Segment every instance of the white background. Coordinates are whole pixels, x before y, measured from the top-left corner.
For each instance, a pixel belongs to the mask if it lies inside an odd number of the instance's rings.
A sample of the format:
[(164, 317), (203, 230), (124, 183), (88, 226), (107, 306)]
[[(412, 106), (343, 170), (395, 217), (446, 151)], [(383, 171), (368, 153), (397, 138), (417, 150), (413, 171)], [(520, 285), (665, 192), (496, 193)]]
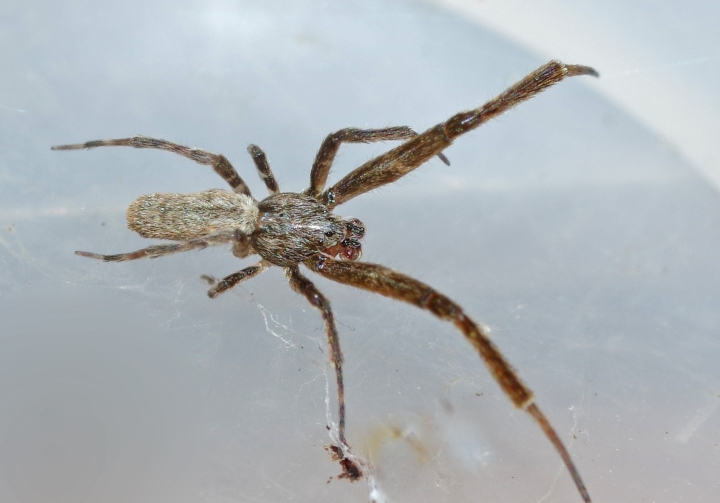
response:
[[(339, 214), (358, 217), (368, 226), (363, 259), (391, 266), (435, 286), (492, 329), (493, 338), (532, 388), (578, 465), (594, 501), (717, 501), (720, 463), (718, 301), (719, 204), (717, 190), (718, 57), (713, 5), (648, 2), (605, 4), (546, 2), (427, 3), (423, 2), (31, 2), (0, 5), (0, 292), (3, 328), (0, 340), (0, 502), (212, 502), (369, 501), (367, 485), (334, 479), (340, 468), (327, 456), (326, 396), (335, 415), (333, 386), (320, 318), (275, 269), (210, 302), (200, 274), (225, 275), (247, 266), (222, 248), (152, 260), (108, 265), (73, 255), (75, 249), (117, 254), (150, 244), (125, 228), (124, 209), (139, 194), (224, 187), (212, 170), (168, 153), (114, 148), (75, 152), (50, 152), (50, 145), (144, 133), (226, 154), (259, 198), (265, 193), (245, 149), (251, 141), (265, 149), (283, 190), (300, 191), (307, 186), (312, 159), (326, 133), (345, 127), (408, 125), (420, 131), (488, 99), (552, 57), (597, 67), (602, 78), (574, 78), (463, 138), (447, 151), (450, 168), (435, 160), (399, 182), (340, 207)], [(372, 458), (379, 485), (389, 501), (438, 502), (489, 501), (581, 501), (558, 458), (536, 426), (506, 400), (455, 328), (409, 306), (317, 279), (317, 284), (333, 303), (345, 352), (349, 442)], [(343, 146), (332, 177), (343, 174), (391, 145)]]

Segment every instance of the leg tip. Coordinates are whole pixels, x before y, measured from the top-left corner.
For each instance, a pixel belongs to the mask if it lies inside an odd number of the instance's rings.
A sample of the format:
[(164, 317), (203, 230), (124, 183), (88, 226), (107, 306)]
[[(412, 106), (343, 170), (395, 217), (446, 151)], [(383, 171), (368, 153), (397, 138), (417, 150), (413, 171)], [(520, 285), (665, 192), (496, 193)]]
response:
[(119, 255), (103, 255), (89, 252), (81, 251), (75, 251), (75, 254), (79, 256), (101, 260), (105, 262), (120, 262), (126, 260), (125, 256)]
[(574, 76), (587, 75), (595, 77), (599, 77), (601, 75), (593, 68), (588, 66), (580, 65), (566, 65), (567, 73), (568, 76)]

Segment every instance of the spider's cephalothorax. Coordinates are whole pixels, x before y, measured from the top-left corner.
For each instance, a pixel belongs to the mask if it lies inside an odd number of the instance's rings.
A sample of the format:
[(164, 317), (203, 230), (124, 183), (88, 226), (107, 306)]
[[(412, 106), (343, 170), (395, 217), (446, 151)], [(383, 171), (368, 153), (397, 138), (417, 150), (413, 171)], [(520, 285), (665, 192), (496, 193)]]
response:
[(236, 232), (233, 253), (241, 259), (255, 253), (271, 264), (284, 267), (296, 266), (311, 256), (320, 253), (328, 257), (344, 260), (358, 260), (361, 255), (361, 240), (364, 234), (364, 225), (357, 219), (343, 220), (314, 198), (303, 194), (281, 193), (271, 195), (259, 203), (250, 196), (219, 189), (213, 189), (202, 192), (189, 194), (157, 193), (140, 197), (130, 205), (127, 211), (127, 222), (129, 228), (146, 238), (177, 240), (201, 239), (230, 229)]
[[(169, 150), (212, 168), (233, 188), (234, 192), (215, 189), (193, 194), (156, 194), (141, 197), (128, 208), (128, 226), (145, 237), (174, 240), (171, 244), (154, 245), (135, 252), (111, 255), (76, 251), (78, 255), (109, 261), (121, 261), (147, 257), (154, 258), (169, 254), (225, 243), (233, 244), (233, 254), (241, 258), (256, 254), (262, 256), (260, 261), (220, 280), (207, 293), (212, 298), (273, 265), (283, 267), (293, 289), (304, 296), (323, 316), (337, 385), (339, 410), (335, 454), (349, 479), (362, 477), (362, 461), (353, 455), (345, 438), (345, 406), (342, 367), (343, 357), (330, 303), (307, 277), (301, 274), (299, 264), (329, 279), (412, 304), (454, 324), (474, 347), (503, 391), (516, 407), (526, 411), (535, 420), (561, 457), (584, 501), (590, 503), (589, 494), (566, 448), (536, 403), (532, 392), (522, 381), (492, 342), (484, 329), (465, 314), (461, 307), (426, 284), (380, 265), (359, 262), (364, 226), (358, 219), (343, 220), (331, 212), (335, 207), (359, 195), (395, 181), (435, 156), (449, 164), (442, 152), (458, 137), (566, 78), (578, 75), (598, 75), (593, 68), (550, 61), (481, 107), (457, 114), (419, 135), (407, 126), (365, 130), (349, 128), (328, 135), (322, 144), (311, 169), (310, 186), (302, 194), (281, 193), (263, 151), (254, 144), (247, 148), (271, 196), (258, 203), (252, 196), (249, 188), (224, 156), (158, 139), (143, 137), (93, 141), (81, 144), (56, 146), (55, 151), (110, 146), (124, 146)], [(403, 144), (363, 164), (326, 190), (324, 186), (339, 146), (344, 142), (365, 143), (385, 140), (404, 140)]]
[(359, 240), (363, 237), (364, 227), (358, 219), (344, 220), (331, 212), (314, 198), (303, 194), (287, 193), (280, 193), (269, 196), (258, 204), (259, 213), (254, 230), (250, 236), (250, 243), (255, 252), (270, 263), (283, 267), (296, 266), (308, 258), (319, 253), (347, 260), (357, 260), (361, 254), (361, 246)]

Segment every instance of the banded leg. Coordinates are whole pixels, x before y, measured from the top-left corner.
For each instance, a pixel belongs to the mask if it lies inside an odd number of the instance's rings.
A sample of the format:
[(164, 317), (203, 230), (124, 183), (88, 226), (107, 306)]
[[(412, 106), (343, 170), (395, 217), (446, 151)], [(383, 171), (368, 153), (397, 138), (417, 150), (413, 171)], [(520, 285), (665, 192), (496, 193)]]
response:
[(583, 75), (599, 76), (597, 72), (590, 67), (578, 65), (566, 65), (556, 61), (550, 61), (527, 76), (484, 105), (476, 109), (456, 114), (443, 123), (433, 127), (390, 151), (360, 166), (323, 193), (319, 200), (331, 209), (359, 195), (395, 181), (416, 168), (451, 145), (455, 138), (477, 127), (568, 77)]
[(342, 369), (343, 357), (331, 307), (329, 302), (310, 280), (303, 276), (299, 271), (298, 266), (285, 268), (285, 272), (290, 282), (292, 289), (306, 297), (310, 304), (321, 312), (324, 321), (330, 352), (330, 359), (335, 371), (337, 389), (338, 393), (338, 438), (341, 444), (346, 445), (345, 436), (345, 404), (343, 374)]
[(535, 403), (533, 393), (522, 382), (510, 365), (483, 330), (463, 312), (461, 307), (426, 284), (385, 267), (375, 264), (328, 259), (324, 257), (315, 257), (303, 262), (308, 268), (325, 277), (334, 281), (366, 290), (399, 300), (429, 311), (440, 319), (452, 322), (465, 336), (478, 352), (494, 378), (516, 407), (526, 411), (538, 424), (559, 454), (571, 475), (584, 501), (590, 503), (590, 498), (579, 473), (558, 435)]
[(198, 149), (184, 146), (161, 139), (157, 139), (138, 135), (130, 138), (89, 141), (81, 144), (73, 144), (54, 146), (50, 149), (54, 150), (67, 150), (88, 149), (107, 146), (127, 146), (135, 148), (149, 148), (170, 151), (190, 159), (200, 164), (212, 166), (216, 173), (220, 175), (233, 189), (236, 193), (245, 194), (251, 197), (251, 191), (225, 156)]
[(270, 264), (262, 260), (254, 265), (226, 277), (221, 280), (207, 292), (210, 298), (214, 298), (237, 285), (238, 283), (256, 276), (266, 270)]
[(132, 252), (112, 255), (105, 255), (82, 251), (75, 251), (76, 255), (102, 260), (106, 262), (117, 262), (133, 260), (144, 258), (156, 258), (171, 254), (184, 252), (195, 249), (203, 249), (209, 246), (232, 242), (236, 242), (238, 232), (234, 231), (225, 231), (188, 241), (177, 242), (170, 244), (156, 245)]
[(250, 154), (263, 181), (270, 194), (276, 194), (280, 192), (278, 184), (271, 170), (265, 154), (261, 148), (253, 144), (250, 144), (247, 149)]
[[(406, 126), (401, 126), (381, 129), (371, 129), (365, 130), (353, 128), (345, 128), (328, 135), (322, 143), (314, 161), (311, 172), (311, 184), (306, 193), (314, 198), (323, 190), (334, 159), (342, 143), (367, 143), (392, 140), (408, 140), (419, 135), (413, 130)], [(446, 164), (450, 164), (447, 158), (441, 153), (437, 153), (438, 157)]]

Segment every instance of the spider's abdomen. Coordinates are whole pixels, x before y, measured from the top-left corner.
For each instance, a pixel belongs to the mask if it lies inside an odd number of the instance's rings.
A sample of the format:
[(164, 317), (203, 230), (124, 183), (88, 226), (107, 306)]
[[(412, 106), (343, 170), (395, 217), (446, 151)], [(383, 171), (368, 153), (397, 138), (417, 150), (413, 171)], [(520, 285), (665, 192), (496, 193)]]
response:
[(276, 265), (284, 267), (296, 265), (311, 256), (338, 245), (345, 238), (346, 225), (341, 218), (333, 214), (324, 206), (311, 197), (302, 194), (280, 193), (268, 197), (258, 204), (259, 214), (255, 231), (252, 235), (251, 240), (254, 250), (266, 260)]
[(253, 231), (258, 215), (257, 203), (250, 196), (218, 189), (213, 189), (197, 193), (185, 194), (159, 193), (141, 196), (128, 207), (127, 214), (128, 228), (147, 238), (154, 238), (184, 241), (201, 237), (221, 230), (238, 229), (247, 235)]

